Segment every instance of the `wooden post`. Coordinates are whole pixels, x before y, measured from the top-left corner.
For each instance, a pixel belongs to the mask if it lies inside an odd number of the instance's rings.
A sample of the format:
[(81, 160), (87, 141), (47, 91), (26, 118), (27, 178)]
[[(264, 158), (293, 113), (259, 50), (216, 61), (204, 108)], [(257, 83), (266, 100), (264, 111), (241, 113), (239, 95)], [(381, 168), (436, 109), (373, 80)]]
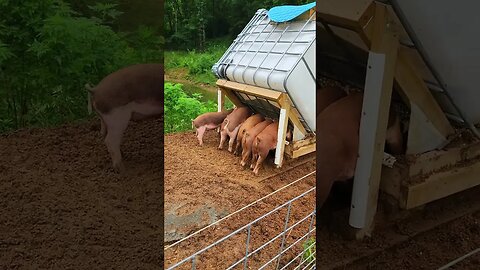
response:
[(398, 47), (398, 36), (395, 32), (393, 22), (388, 19), (386, 6), (377, 3), (375, 10), (374, 24), (372, 42), (369, 54), (368, 65), (363, 102), (362, 115), (359, 134), (359, 155), (355, 172), (350, 219), (350, 223), (353, 227), (361, 229), (357, 235), (359, 239), (370, 233), (373, 228), (374, 217), (376, 213), (385, 138), (389, 112)]
[(220, 112), (224, 110), (225, 108), (224, 103), (225, 99), (225, 95), (220, 88), (217, 89), (218, 103), (218, 112)]
[(286, 137), (290, 112), (291, 107), (286, 94), (283, 94), (280, 99), (279, 103), (281, 107), (280, 111), (279, 124), (277, 136), (277, 145), (275, 155), (275, 164), (280, 168), (283, 164), (284, 153), (285, 147)]

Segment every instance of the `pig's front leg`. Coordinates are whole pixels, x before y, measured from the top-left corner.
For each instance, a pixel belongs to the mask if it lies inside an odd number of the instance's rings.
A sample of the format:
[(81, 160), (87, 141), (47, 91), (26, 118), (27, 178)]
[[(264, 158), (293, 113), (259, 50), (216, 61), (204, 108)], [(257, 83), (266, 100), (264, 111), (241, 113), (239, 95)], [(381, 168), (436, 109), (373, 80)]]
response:
[(221, 130), (220, 134), (221, 136), (220, 143), (218, 147), (218, 149), (222, 150), (223, 148), (223, 146), (226, 140), (227, 134), (227, 130), (225, 129), (223, 130)]

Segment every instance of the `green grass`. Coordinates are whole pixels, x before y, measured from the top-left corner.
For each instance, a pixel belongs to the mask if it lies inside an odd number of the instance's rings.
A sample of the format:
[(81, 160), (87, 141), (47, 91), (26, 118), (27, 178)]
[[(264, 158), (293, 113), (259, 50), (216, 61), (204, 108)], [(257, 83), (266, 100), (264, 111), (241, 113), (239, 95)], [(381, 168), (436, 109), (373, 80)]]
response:
[(232, 40), (229, 39), (217, 39), (207, 42), (207, 48), (205, 51), (201, 52), (195, 50), (185, 51), (165, 51), (165, 64), (166, 74), (175, 73), (175, 70), (186, 68), (188, 71), (185, 80), (203, 84), (214, 85), (217, 79), (211, 70), (212, 66), (217, 62), (227, 49)]

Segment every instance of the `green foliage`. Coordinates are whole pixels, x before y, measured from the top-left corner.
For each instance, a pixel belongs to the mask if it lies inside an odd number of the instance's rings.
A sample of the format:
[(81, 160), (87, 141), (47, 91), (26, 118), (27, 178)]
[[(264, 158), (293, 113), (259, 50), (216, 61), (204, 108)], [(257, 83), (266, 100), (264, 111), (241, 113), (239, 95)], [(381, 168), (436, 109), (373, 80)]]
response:
[(216, 111), (217, 106), (213, 101), (201, 102), (201, 94), (196, 93), (191, 96), (187, 95), (182, 89), (182, 84), (165, 83), (164, 102), (164, 129), (165, 133), (184, 131), (192, 129), (192, 120), (196, 118), (199, 115), (207, 112)]
[(165, 31), (167, 48), (172, 49), (190, 49), (194, 48), (202, 50), (209, 47), (204, 45), (204, 41), (212, 38), (228, 36), (230, 39), (239, 34), (258, 9), (262, 8), (269, 9), (275, 6), (287, 4), (299, 5), (313, 2), (313, 0), (254, 0), (250, 1), (240, 0), (169, 0), (165, 2)]
[(229, 44), (224, 38), (220, 40), (214, 40), (207, 43), (207, 49), (202, 52), (196, 50), (184, 51), (169, 51), (165, 52), (165, 67), (168, 73), (169, 70), (177, 68), (188, 68), (188, 79), (194, 82), (214, 85), (216, 81), (216, 78), (211, 70), (213, 65), (217, 62), (226, 50)]
[(151, 28), (141, 26), (135, 33), (116, 33), (104, 20), (111, 22), (121, 13), (115, 10), (115, 5), (104, 4), (92, 6), (101, 15), (94, 18), (87, 18), (72, 10), (68, 4), (61, 0), (32, 0), (14, 1), (0, 0), (0, 63), (0, 132), (27, 126), (49, 126), (87, 117), (87, 95), (84, 89), (85, 82), (96, 84), (106, 75), (122, 67), (137, 63), (162, 61), (161, 49), (164, 41)]
[(314, 261), (315, 259), (315, 238), (310, 238), (310, 239), (303, 243), (303, 248), (304, 252), (302, 258), (302, 260), (307, 261), (307, 263), (310, 263)]

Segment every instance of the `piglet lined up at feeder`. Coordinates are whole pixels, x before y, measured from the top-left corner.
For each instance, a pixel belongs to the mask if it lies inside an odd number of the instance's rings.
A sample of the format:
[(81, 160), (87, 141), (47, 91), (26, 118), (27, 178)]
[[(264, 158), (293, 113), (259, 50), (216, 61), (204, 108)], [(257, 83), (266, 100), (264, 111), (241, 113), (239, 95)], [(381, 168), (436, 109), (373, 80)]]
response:
[(229, 114), (234, 110), (232, 108), (231, 110), (218, 112), (210, 112), (200, 115), (192, 121), (192, 125), (196, 130), (196, 135), (200, 146), (203, 146), (203, 138), (205, 131), (212, 130), (217, 128), (220, 126), (227, 116)]
[(105, 77), (98, 85), (93, 88), (86, 86), (91, 95), (91, 103), (94, 109), (100, 117), (101, 121), (101, 133), (104, 138), (108, 151), (112, 159), (114, 169), (118, 172), (124, 171), (120, 147), (123, 135), (127, 127), (130, 120), (140, 120), (148, 118), (157, 117), (163, 114), (163, 96), (164, 72), (162, 64), (138, 64), (121, 69)]
[(242, 139), (242, 153), (241, 166), (243, 166), (244, 167), (247, 163), (252, 154), (252, 149), (253, 143), (258, 134), (263, 131), (266, 127), (273, 123), (273, 121), (269, 119), (266, 119), (247, 131), (245, 133)]
[[(359, 144), (359, 132), (361, 117), (363, 98), (363, 93), (353, 93), (341, 99), (327, 107), (317, 118), (317, 150), (319, 154), (317, 158), (317, 178), (319, 184), (317, 190), (317, 207), (321, 207), (327, 198), (335, 181), (344, 181), (353, 178), (355, 171), (358, 154)], [(403, 142), (400, 125), (399, 117), (390, 109), (389, 121), (386, 136), (387, 145), (393, 154), (400, 154), (403, 150)]]
[[(252, 158), (251, 167), (255, 175), (258, 175), (259, 170), (263, 162), (266, 158), (271, 150), (276, 149), (278, 137), (278, 128), (279, 126), (278, 121), (274, 121), (258, 134), (254, 140), (252, 148)], [(287, 129), (286, 140), (289, 141), (292, 139), (292, 131)]]
[(265, 120), (265, 118), (260, 114), (255, 114), (251, 116), (240, 126), (236, 140), (235, 152), (233, 154), (238, 155), (240, 151), (240, 149), (242, 145), (242, 140), (244, 136), (245, 133), (259, 123)]
[(228, 151), (231, 152), (233, 151), (233, 146), (241, 124), (246, 121), (247, 118), (252, 114), (251, 110), (247, 107), (237, 107), (228, 115), (222, 123), (220, 132), (221, 138), (220, 143), (218, 149), (223, 149), (223, 146), (226, 140), (227, 136), (229, 137), (229, 146)]

